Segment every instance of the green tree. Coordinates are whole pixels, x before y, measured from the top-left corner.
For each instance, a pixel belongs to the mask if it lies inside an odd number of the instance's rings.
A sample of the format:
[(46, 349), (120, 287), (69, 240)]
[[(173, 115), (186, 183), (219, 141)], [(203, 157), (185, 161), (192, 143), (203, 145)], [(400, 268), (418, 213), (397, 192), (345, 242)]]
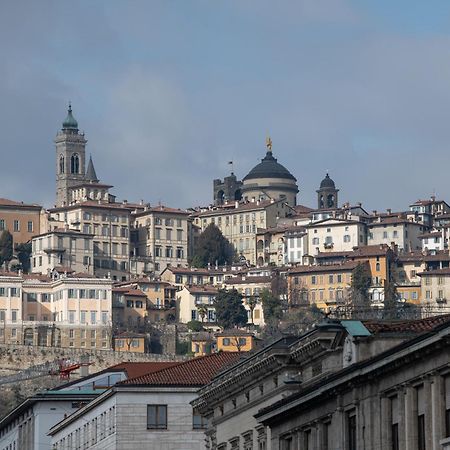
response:
[(195, 332), (198, 332), (203, 330), (203, 326), (201, 322), (197, 320), (192, 320), (187, 323), (187, 325), (188, 329)]
[(217, 265), (232, 264), (234, 257), (234, 251), (233, 247), (227, 239), (223, 235), (217, 226), (211, 223), (208, 226), (198, 238), (194, 250), (194, 255), (191, 264), (195, 267), (207, 267), (208, 264), (212, 265), (219, 264)]
[(352, 274), (351, 289), (351, 297), (353, 309), (353, 316), (355, 317), (360, 316), (366, 312), (367, 312), (370, 307), (369, 289), (371, 285), (371, 274), (367, 263), (357, 265)]
[(386, 279), (384, 286), (384, 294), (383, 317), (385, 319), (396, 319), (398, 316), (398, 305), (399, 295), (397, 291), (396, 284), (392, 281), (387, 281)]
[(31, 242), (27, 242), (29, 243), (22, 243), (16, 244), (15, 249), (17, 256), (17, 257), (20, 262), (21, 269), (26, 273), (28, 273), (30, 269), (31, 265), (30, 264), (30, 259), (32, 251), (32, 247)]
[(243, 304), (241, 294), (235, 289), (230, 290), (219, 290), (214, 303), (217, 323), (224, 329), (230, 329), (232, 328), (246, 325), (248, 320), (247, 311)]
[(272, 292), (265, 288), (260, 294), (263, 310), (264, 315), (264, 319), (266, 323), (269, 327), (276, 327), (283, 316), (283, 310), (282, 303)]
[(0, 236), (0, 267), (4, 265), (4, 263), (6, 267), (8, 263), (12, 259), (13, 255), (13, 238), (11, 234), (8, 230), (4, 230)]
[(201, 304), (196, 306), (198, 307), (197, 308), (198, 314), (201, 319), (201, 320), (202, 325), (204, 322), (204, 320), (208, 312), (208, 308), (207, 305)]

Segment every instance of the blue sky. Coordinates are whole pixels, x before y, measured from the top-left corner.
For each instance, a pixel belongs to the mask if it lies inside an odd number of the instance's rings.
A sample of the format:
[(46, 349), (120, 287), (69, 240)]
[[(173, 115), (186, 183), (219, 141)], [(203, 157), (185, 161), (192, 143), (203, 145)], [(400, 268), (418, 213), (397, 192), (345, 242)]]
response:
[(233, 159), (236, 174), (242, 178), (264, 155), (266, 134), (272, 135), (274, 155), (297, 177), (300, 188), (299, 203), (315, 206), (315, 191), (327, 170), (340, 188), (340, 201), (361, 202), (368, 210), (390, 208), (401, 210), (417, 199), (429, 197), (433, 192), (450, 202), (447, 169), (450, 157), (450, 1), (379, 0), (210, 1), (113, 1), (18, 0), (0, 3), (0, 127), (2, 134), (2, 162), (0, 166), (0, 196), (52, 206), (54, 202), (55, 152), (52, 141), (65, 116), (68, 99), (72, 101), (74, 113), (89, 142), (88, 147), (101, 180), (114, 185), (118, 199), (140, 200), (180, 207), (208, 204), (212, 199), (212, 180), (228, 174), (228, 161)]

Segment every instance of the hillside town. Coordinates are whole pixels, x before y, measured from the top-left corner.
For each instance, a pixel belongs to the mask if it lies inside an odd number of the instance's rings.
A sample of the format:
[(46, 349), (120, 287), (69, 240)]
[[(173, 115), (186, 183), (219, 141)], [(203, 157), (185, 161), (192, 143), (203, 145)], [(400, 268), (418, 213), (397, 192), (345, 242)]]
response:
[[(59, 349), (66, 358), (37, 357), (30, 363), (20, 358), (9, 367), (3, 362), (0, 389), (42, 377), (55, 377), (54, 387), (41, 391), (31, 388), (27, 397), (4, 411), (0, 423), (0, 450), (37, 449), (132, 449), (285, 450), (382, 449), (425, 450), (450, 448), (450, 204), (436, 197), (413, 200), (402, 211), (370, 211), (361, 204), (339, 203), (339, 184), (326, 172), (316, 186), (317, 204), (302, 205), (296, 177), (276, 159), (282, 156), (268, 136), (261, 161), (241, 179), (234, 173), (212, 180), (211, 204), (203, 206), (186, 205), (186, 209), (145, 201), (120, 200), (112, 185), (99, 179), (91, 155), (87, 161), (86, 140), (70, 106), (55, 139), (56, 196), (53, 208), (0, 197), (0, 346), (9, 351)], [(114, 355), (116, 363), (93, 366), (93, 356)]]

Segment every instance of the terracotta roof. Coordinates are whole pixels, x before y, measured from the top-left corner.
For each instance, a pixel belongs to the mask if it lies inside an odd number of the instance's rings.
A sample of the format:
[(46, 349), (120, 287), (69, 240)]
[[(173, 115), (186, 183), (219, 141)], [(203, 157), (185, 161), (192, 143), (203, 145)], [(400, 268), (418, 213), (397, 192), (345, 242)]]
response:
[(66, 206), (59, 207), (48, 210), (52, 212), (64, 211), (88, 207), (89, 208), (107, 209), (122, 210), (130, 212), (130, 211), (136, 209), (132, 205), (120, 203), (100, 203), (96, 201), (89, 200), (87, 201), (81, 202)]
[(140, 386), (144, 385), (163, 386), (202, 386), (208, 383), (223, 370), (235, 363), (241, 358), (242, 354), (239, 352), (220, 352), (186, 361), (169, 368), (145, 375), (122, 381), (119, 385), (128, 385)]
[(347, 271), (351, 271), (357, 267), (362, 262), (352, 261), (348, 261), (341, 264), (318, 265), (312, 266), (301, 266), (295, 267), (287, 271), (289, 274), (302, 273), (332, 272)]
[(417, 252), (403, 253), (399, 254), (398, 257), (398, 261), (402, 262), (406, 262), (411, 261), (409, 262), (419, 261), (423, 261), (424, 255), (421, 251), (415, 251)]
[(0, 198), (0, 206), (10, 206), (14, 207), (33, 208), (42, 208), (42, 206), (35, 204), (26, 204), (22, 202), (19, 202), (4, 198)]
[(368, 227), (380, 226), (388, 224), (411, 224), (419, 226), (423, 226), (423, 224), (410, 220), (409, 220), (405, 217), (397, 217), (399, 216), (393, 217), (390, 216), (386, 217), (379, 216), (373, 217), (372, 215), (373, 219), (369, 224)]
[(435, 269), (417, 273), (418, 276), (424, 276), (443, 275), (450, 275), (450, 268), (444, 268), (440, 269)]
[(158, 213), (158, 212), (162, 213), (179, 214), (187, 216), (191, 214), (189, 212), (185, 210), (167, 207), (163, 205), (159, 205), (161, 206), (148, 207), (144, 210), (134, 214), (136, 216), (145, 216), (146, 214), (153, 213)]
[(364, 325), (370, 332), (375, 334), (382, 333), (411, 332), (416, 333), (427, 332), (431, 331), (438, 326), (450, 321), (450, 314), (447, 314), (430, 317), (430, 318), (414, 320), (394, 321), (363, 321)]
[(226, 280), (225, 279), (225, 284), (231, 284), (229, 285), (240, 284), (247, 284), (266, 283), (270, 283), (272, 279), (270, 276), (246, 276), (245, 278), (241, 277), (233, 277)]
[(142, 290), (138, 289), (123, 287), (118, 287), (114, 288), (113, 287), (113, 292), (120, 292), (125, 294), (126, 295), (134, 296), (147, 297), (145, 293)]
[(442, 250), (444, 251), (439, 251), (434, 254), (425, 254), (423, 257), (424, 261), (430, 262), (431, 261), (450, 261), (450, 255), (448, 250)]
[(210, 285), (192, 285), (184, 287), (192, 294), (196, 294), (200, 293), (207, 294), (214, 294), (214, 295), (218, 293), (218, 289)]
[(422, 239), (430, 237), (441, 237), (442, 235), (442, 233), (438, 231), (434, 231), (436, 232), (431, 232), (422, 234), (417, 237), (420, 239)]
[(236, 207), (234, 202), (227, 205), (223, 205), (219, 207), (215, 207), (212, 209), (203, 211), (197, 214), (194, 214), (194, 216), (198, 216), (200, 217), (214, 215), (220, 215), (235, 212), (266, 209), (265, 208), (271, 205), (279, 203), (285, 200), (278, 200), (273, 202), (269, 200), (266, 201), (260, 201), (259, 204), (256, 202), (240, 203), (236, 209)]
[(384, 255), (389, 252), (390, 248), (387, 244), (383, 244), (379, 245), (370, 245), (366, 246), (354, 247), (353, 251), (333, 252), (319, 252), (316, 256), (317, 259), (324, 258), (343, 257), (352, 258), (356, 257), (379, 256)]
[(221, 332), (215, 334), (215, 336), (227, 337), (228, 336), (250, 336), (254, 337), (254, 334), (250, 332), (244, 330), (238, 329), (228, 329)]

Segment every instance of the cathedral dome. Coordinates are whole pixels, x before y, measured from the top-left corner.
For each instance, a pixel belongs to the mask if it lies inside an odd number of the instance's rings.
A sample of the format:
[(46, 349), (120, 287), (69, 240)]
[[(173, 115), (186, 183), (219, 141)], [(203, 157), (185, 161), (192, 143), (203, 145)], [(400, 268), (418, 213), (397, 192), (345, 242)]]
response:
[(285, 179), (296, 181), (296, 178), (282, 165), (278, 163), (276, 158), (273, 155), (271, 150), (269, 150), (259, 164), (254, 167), (243, 179), (243, 181), (249, 180), (270, 178)]
[(69, 104), (68, 112), (67, 116), (62, 125), (62, 128), (65, 129), (78, 130), (78, 124), (75, 118), (73, 117), (72, 112), (71, 104)]
[(328, 173), (327, 173), (325, 178), (321, 181), (320, 185), (320, 189), (335, 189), (335, 184), (333, 180), (329, 177)]

